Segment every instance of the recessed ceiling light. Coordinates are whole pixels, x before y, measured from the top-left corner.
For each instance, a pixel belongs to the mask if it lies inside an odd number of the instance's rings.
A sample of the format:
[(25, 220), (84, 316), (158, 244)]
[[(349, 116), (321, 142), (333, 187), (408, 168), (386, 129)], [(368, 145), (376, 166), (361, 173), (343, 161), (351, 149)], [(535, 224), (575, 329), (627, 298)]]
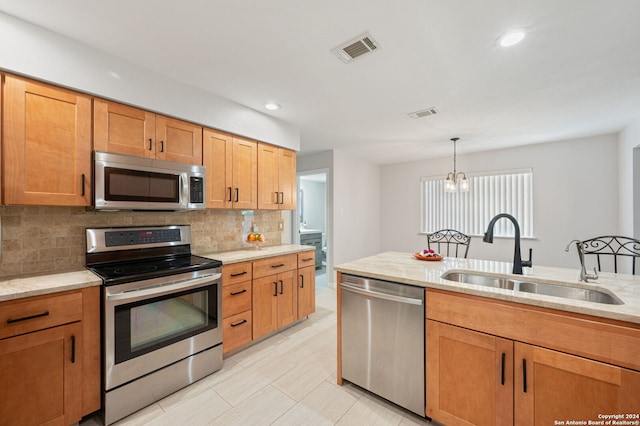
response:
[(513, 31), (508, 33), (504, 35), (499, 38), (499, 44), (504, 47), (508, 47), (517, 44), (523, 40), (525, 36), (525, 32), (521, 30), (516, 30), (518, 31)]
[(267, 103), (265, 103), (264, 107), (269, 110), (277, 110), (281, 108), (281, 107), (279, 104), (271, 102)]

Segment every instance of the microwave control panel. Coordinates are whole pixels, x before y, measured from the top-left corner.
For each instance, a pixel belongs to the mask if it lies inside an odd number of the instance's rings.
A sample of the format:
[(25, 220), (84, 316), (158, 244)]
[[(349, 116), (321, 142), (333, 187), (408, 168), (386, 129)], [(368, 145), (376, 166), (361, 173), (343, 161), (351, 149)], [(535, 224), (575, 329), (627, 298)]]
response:
[(191, 176), (190, 179), (190, 203), (204, 203), (204, 178), (200, 177), (195, 177)]

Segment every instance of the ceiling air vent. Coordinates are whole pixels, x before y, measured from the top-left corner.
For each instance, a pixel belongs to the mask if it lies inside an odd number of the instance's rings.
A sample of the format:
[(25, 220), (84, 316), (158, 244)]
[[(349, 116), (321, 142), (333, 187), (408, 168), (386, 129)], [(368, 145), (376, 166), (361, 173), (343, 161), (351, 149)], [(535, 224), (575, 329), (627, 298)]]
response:
[(429, 108), (422, 110), (409, 113), (408, 112), (408, 116), (414, 119), (430, 116), (434, 115), (438, 112), (437, 111), (434, 106), (433, 108)]
[(367, 32), (346, 42), (331, 50), (334, 54), (340, 58), (343, 62), (348, 63), (356, 59), (373, 52), (381, 47), (377, 41), (372, 37), (370, 33)]

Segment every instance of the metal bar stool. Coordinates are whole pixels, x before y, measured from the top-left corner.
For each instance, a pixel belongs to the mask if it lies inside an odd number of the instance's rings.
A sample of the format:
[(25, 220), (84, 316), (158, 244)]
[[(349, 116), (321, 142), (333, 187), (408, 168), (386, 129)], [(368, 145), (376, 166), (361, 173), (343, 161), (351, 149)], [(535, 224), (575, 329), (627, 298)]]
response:
[[(427, 235), (427, 241), (428, 249), (432, 249), (432, 243), (435, 247), (437, 243), (437, 252), (444, 255), (441, 247), (446, 245), (446, 256), (460, 257), (458, 252), (465, 251), (462, 257), (466, 258), (468, 253), (471, 237), (458, 231), (451, 229), (443, 229)], [(455, 255), (450, 254), (455, 250)]]
[(613, 269), (616, 274), (618, 271), (618, 258), (630, 258), (632, 265), (632, 274), (636, 275), (636, 261), (640, 256), (640, 240), (623, 236), (602, 236), (581, 241), (584, 255), (596, 255), (598, 271), (601, 271), (601, 256), (613, 256)]

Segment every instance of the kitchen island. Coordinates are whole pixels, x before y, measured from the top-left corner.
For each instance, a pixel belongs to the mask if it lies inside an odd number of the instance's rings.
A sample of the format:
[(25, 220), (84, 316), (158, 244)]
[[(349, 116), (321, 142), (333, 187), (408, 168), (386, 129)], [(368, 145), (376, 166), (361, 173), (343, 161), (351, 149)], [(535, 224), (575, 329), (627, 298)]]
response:
[[(336, 266), (339, 284), (343, 273), (421, 287), (425, 289), (426, 375), (425, 415), (445, 424), (552, 424), (556, 421), (598, 421), (601, 414), (622, 414), (635, 421), (640, 409), (640, 277), (618, 274), (601, 273), (596, 283), (578, 282), (579, 270), (538, 266), (524, 269), (524, 275), (512, 275), (512, 263), (471, 259), (449, 258), (439, 261), (419, 261), (410, 253), (386, 252)], [(597, 290), (613, 295), (622, 304), (604, 304), (445, 280), (441, 275), (456, 271)], [(342, 385), (342, 313), (341, 290), (338, 284), (338, 383)]]

